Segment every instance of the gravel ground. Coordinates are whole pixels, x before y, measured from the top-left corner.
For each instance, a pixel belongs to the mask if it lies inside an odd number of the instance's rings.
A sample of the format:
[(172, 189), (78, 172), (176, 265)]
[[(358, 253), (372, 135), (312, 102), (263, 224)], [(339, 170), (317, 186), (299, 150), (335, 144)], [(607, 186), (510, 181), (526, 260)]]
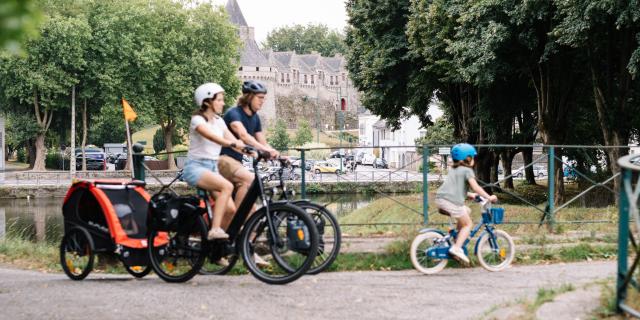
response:
[(0, 267), (0, 319), (261, 319), (477, 319), (497, 304), (513, 301), (522, 297), (534, 297), (539, 287), (553, 288), (567, 282), (576, 285), (615, 275), (615, 261), (513, 267), (498, 273), (491, 273), (479, 268), (447, 269), (437, 275), (427, 276), (414, 271), (338, 272), (304, 277), (293, 283), (283, 286), (272, 286), (264, 284), (250, 276), (199, 276), (185, 284), (168, 284), (153, 275), (138, 281), (127, 275), (101, 275), (93, 273), (82, 282), (69, 281), (64, 274), (48, 274)]

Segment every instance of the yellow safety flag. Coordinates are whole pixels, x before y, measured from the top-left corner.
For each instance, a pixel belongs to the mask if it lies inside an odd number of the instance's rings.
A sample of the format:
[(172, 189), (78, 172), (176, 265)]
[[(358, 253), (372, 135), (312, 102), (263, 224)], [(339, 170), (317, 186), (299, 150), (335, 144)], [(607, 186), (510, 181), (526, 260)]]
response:
[(122, 97), (122, 102), (124, 113), (125, 120), (130, 121), (134, 121), (137, 117), (137, 115), (127, 101), (123, 98)]

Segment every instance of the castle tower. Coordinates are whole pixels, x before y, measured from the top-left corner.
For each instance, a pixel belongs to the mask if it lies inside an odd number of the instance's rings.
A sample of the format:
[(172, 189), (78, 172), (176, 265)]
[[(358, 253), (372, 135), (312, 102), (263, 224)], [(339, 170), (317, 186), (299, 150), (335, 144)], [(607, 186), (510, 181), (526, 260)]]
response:
[(265, 125), (276, 117), (275, 97), (276, 95), (275, 76), (275, 72), (268, 60), (263, 54), (255, 40), (254, 32), (254, 28), (248, 25), (236, 0), (228, 0), (225, 7), (231, 22), (238, 27), (238, 33), (243, 43), (240, 61), (240, 66), (237, 74), (241, 81), (253, 79), (261, 82), (267, 87), (268, 93), (260, 115)]

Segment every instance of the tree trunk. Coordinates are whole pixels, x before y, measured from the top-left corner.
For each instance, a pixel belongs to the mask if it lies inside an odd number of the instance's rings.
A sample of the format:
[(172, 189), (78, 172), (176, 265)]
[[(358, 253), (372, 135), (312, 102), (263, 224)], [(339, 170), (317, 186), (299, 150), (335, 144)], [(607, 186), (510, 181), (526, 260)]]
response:
[(45, 164), (45, 139), (46, 133), (51, 123), (53, 116), (53, 111), (47, 110), (41, 115), (39, 109), (40, 107), (37, 90), (34, 90), (33, 97), (34, 109), (37, 123), (41, 130), (36, 137), (35, 142), (35, 158), (33, 164), (33, 171), (46, 171)]
[(35, 158), (33, 167), (32, 171), (46, 171), (45, 164), (45, 133), (40, 133), (36, 136), (35, 143)]
[(169, 122), (169, 124), (163, 128), (163, 132), (165, 141), (165, 149), (168, 154), (167, 155), (168, 169), (171, 170), (175, 170), (178, 168), (177, 167), (174, 160), (174, 156), (172, 152), (173, 150), (173, 143), (172, 139), (173, 133), (175, 129), (175, 125), (171, 122)]
[[(501, 158), (504, 176), (507, 177), (511, 175), (512, 174), (512, 170), (513, 154), (515, 153), (508, 151), (510, 150), (503, 150), (503, 152), (501, 152)], [(514, 188), (513, 179), (514, 178), (510, 177), (504, 180), (504, 188), (510, 189), (513, 190)]]
[(82, 156), (82, 170), (86, 172), (86, 166), (85, 149), (87, 137), (87, 102), (85, 98), (84, 103), (82, 116), (83, 126), (82, 137), (82, 141), (81, 146), (83, 155)]
[[(524, 148), (522, 151), (523, 160), (524, 162), (524, 166), (526, 166), (532, 163), (533, 159), (533, 149), (531, 148)], [(535, 185), (537, 184), (535, 180), (533, 169), (532, 167), (528, 167), (525, 171), (524, 173), (525, 177), (525, 183), (529, 185)]]
[(29, 169), (33, 169), (34, 165), (35, 165), (36, 153), (35, 139), (32, 138), (27, 141), (27, 147), (26, 145), (28, 156)]

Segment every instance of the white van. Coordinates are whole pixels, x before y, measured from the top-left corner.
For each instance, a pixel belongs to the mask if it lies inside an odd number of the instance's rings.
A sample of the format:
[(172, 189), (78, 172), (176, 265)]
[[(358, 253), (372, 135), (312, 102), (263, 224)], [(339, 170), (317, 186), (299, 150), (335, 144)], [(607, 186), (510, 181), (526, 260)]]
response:
[(361, 163), (363, 165), (373, 165), (374, 161), (375, 161), (376, 157), (372, 154), (365, 153), (362, 158)]

